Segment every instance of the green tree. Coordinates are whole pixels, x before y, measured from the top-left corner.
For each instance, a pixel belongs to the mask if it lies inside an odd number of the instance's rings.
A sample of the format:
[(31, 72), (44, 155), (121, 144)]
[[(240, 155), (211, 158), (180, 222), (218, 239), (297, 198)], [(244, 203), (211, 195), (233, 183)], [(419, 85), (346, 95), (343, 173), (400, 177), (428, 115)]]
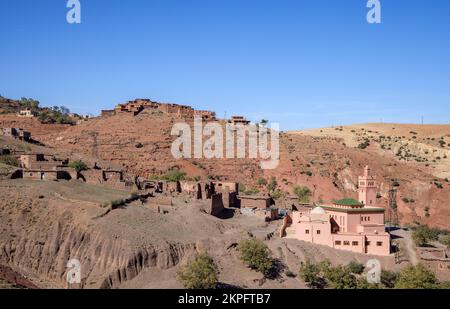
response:
[(449, 234), (442, 236), (442, 238), (440, 240), (440, 242), (446, 246), (450, 249), (450, 234)]
[(312, 194), (310, 189), (309, 188), (304, 186), (300, 187), (301, 186), (297, 186), (295, 187), (294, 188), (294, 194), (298, 197), (299, 201), (299, 202), (308, 203)]
[(381, 282), (386, 288), (390, 288), (390, 289), (394, 288), (398, 280), (399, 276), (400, 275), (396, 272), (384, 270), (382, 270), (381, 273)]
[(357, 286), (357, 280), (355, 276), (346, 268), (340, 265), (336, 267), (330, 267), (325, 273), (325, 278), (327, 281), (327, 286), (333, 289), (355, 289)]
[(246, 240), (242, 240), (238, 245), (238, 249), (240, 253), (240, 257), (243, 262), (252, 269), (256, 270), (262, 273), (266, 276), (270, 273), (274, 265), (274, 262), (270, 255), (270, 251), (268, 247), (262, 241), (254, 239), (248, 239)]
[(7, 165), (18, 167), (19, 165), (19, 163), (16, 157), (9, 155), (1, 155), (0, 158), (0, 163)]
[(74, 161), (70, 162), (69, 167), (70, 167), (76, 170), (78, 173), (83, 171), (88, 170), (88, 168), (87, 164), (80, 160), (76, 160), (78, 161)]
[(399, 278), (396, 284), (395, 283), (395, 288), (400, 289), (433, 289), (439, 287), (439, 283), (434, 273), (427, 269), (421, 264), (416, 265), (418, 266), (410, 266), (404, 269), (400, 273)]
[(265, 178), (261, 177), (257, 180), (257, 184), (261, 186), (266, 185), (267, 185), (267, 180)]
[(414, 241), (417, 246), (423, 246), (427, 244), (431, 241), (439, 239), (438, 238), (438, 234), (434, 231), (428, 228), (429, 227), (425, 225), (421, 225), (413, 229), (412, 237)]
[(274, 190), (276, 189), (278, 185), (277, 181), (275, 177), (271, 177), (269, 183), (267, 185), (267, 190), (270, 192), (276, 191)]
[(304, 263), (302, 262), (300, 267), (299, 274), (300, 278), (306, 283), (307, 283), (310, 288), (321, 289), (325, 287), (326, 283), (324, 279), (322, 278), (321, 274), (321, 270), (319, 266), (313, 263), (312, 264), (309, 260)]
[(197, 256), (193, 261), (189, 262), (186, 266), (182, 268), (178, 275), (183, 284), (185, 288), (190, 289), (211, 289), (216, 287), (218, 280), (218, 269), (214, 261), (208, 254), (202, 253)]
[(176, 182), (184, 180), (186, 176), (186, 173), (177, 169), (172, 169), (168, 171), (167, 171), (165, 175), (164, 174), (163, 179), (169, 182)]
[(364, 265), (360, 263), (355, 261), (351, 261), (346, 267), (351, 273), (360, 275), (361, 274), (364, 272), (365, 267)]

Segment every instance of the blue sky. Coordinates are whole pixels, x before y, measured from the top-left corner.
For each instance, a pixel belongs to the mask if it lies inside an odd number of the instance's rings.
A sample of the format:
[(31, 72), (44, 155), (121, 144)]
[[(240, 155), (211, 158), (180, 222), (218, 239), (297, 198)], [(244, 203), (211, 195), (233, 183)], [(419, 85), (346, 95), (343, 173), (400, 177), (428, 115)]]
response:
[(0, 95), (13, 98), (30, 97), (40, 100), (43, 105), (65, 105), (75, 112), (96, 114), (101, 110), (134, 98), (148, 98), (159, 101), (192, 105), (197, 108), (215, 110), (219, 116), (242, 114), (255, 121), (264, 118), (278, 122), (283, 130), (297, 129), (367, 122), (395, 122), (418, 123), (423, 114), (426, 123), (450, 123), (450, 0), (382, 0), (382, 25), (371, 25), (366, 22), (366, 0), (99, 0), (80, 0), (82, 7), (82, 24), (72, 25), (66, 23), (66, 0), (0, 0), (0, 36), (2, 44), (0, 51)]

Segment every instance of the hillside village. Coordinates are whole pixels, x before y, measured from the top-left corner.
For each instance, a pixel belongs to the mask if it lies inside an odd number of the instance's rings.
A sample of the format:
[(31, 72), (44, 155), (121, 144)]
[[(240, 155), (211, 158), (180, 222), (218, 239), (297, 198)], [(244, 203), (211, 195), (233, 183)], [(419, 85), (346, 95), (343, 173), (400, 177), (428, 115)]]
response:
[[(0, 104), (0, 189), (5, 197), (1, 207), (4, 230), (0, 243), (3, 250), (0, 261), (15, 269), (26, 270), (44, 285), (65, 285), (58, 273), (64, 272), (61, 264), (56, 272), (44, 254), (50, 249), (40, 237), (45, 234), (52, 239), (52, 246), (65, 247), (67, 251), (78, 252), (86, 262), (94, 256), (100, 256), (100, 261), (88, 263), (89, 273), (80, 287), (114, 287), (140, 286), (156, 273), (163, 285), (175, 287), (180, 284), (172, 279), (176, 268), (193, 252), (202, 248), (217, 249), (216, 258), (221, 261), (224, 277), (230, 284), (258, 287), (307, 287), (297, 278), (285, 275), (276, 280), (249, 280), (256, 275), (240, 265), (234, 248), (241, 238), (250, 237), (265, 242), (289, 270), (299, 268), (307, 259), (335, 257), (332, 263), (347, 263), (355, 259), (363, 263), (375, 255), (387, 269), (397, 270), (420, 261), (444, 280), (450, 280), (450, 262), (447, 249), (436, 241), (432, 250), (411, 245), (411, 235), (399, 227), (431, 226), (445, 232), (450, 223), (450, 187), (446, 172), (431, 172), (420, 157), (412, 162), (405, 147), (397, 151), (401, 156), (391, 156), (370, 148), (375, 137), (366, 137), (369, 131), (354, 128), (355, 139), (322, 132), (282, 132), (281, 165), (274, 171), (262, 171), (255, 159), (174, 160), (170, 154), (170, 127), (178, 121), (191, 121), (197, 115), (207, 122), (250, 124), (244, 116), (234, 116), (229, 119), (217, 119), (215, 112), (195, 109), (189, 106), (156, 102), (146, 99), (140, 99), (117, 105), (114, 109), (101, 111), (99, 118), (72, 114), (63, 108), (40, 108), (38, 102), (29, 99), (18, 101), (3, 98)], [(440, 148), (441, 159), (437, 161), (445, 166), (447, 136), (438, 146), (423, 136), (423, 144)], [(394, 147), (383, 142), (396, 138), (377, 136), (381, 148)], [(53, 222), (45, 231), (38, 225), (46, 220)], [(66, 259), (58, 252), (53, 252), (53, 259)], [(345, 128), (333, 128), (331, 132), (343, 132)], [(72, 235), (67, 239), (54, 238), (60, 235)], [(100, 255), (95, 253), (95, 245), (102, 249)], [(246, 273), (244, 280), (236, 275), (241, 272)], [(36, 215), (37, 206), (46, 210)], [(21, 242), (27, 243), (29, 247), (18, 247)], [(24, 258), (36, 259), (33, 265)], [(88, 237), (93, 243), (82, 241)]]

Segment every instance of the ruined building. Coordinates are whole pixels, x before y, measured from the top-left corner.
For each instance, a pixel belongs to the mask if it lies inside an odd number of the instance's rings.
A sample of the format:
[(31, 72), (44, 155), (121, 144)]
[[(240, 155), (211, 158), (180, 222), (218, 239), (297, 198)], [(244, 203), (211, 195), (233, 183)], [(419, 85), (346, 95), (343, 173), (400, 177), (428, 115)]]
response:
[(210, 111), (200, 110), (196, 110), (189, 106), (176, 104), (162, 103), (152, 101), (148, 99), (138, 99), (136, 100), (127, 102), (127, 103), (117, 105), (114, 110), (102, 110), (102, 116), (105, 117), (115, 115), (119, 115), (123, 113), (130, 113), (135, 116), (139, 114), (144, 111), (150, 111), (161, 112), (161, 113), (174, 115), (178, 117), (183, 117), (192, 118), (195, 116), (200, 116), (205, 121), (212, 121), (216, 120), (216, 116), (214, 112)]

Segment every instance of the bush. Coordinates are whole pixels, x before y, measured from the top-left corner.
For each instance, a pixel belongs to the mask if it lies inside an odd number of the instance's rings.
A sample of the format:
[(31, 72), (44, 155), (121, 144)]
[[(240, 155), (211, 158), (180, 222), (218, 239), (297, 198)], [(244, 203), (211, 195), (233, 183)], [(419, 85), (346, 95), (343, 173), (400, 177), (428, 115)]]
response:
[(218, 270), (216, 265), (214, 261), (210, 256), (204, 253), (198, 255), (195, 259), (182, 268), (178, 275), (183, 284), (185, 288), (190, 289), (211, 289), (216, 287), (218, 280)]
[(255, 188), (249, 188), (244, 192), (242, 192), (246, 195), (255, 195), (259, 193), (260, 192), (259, 189)]
[(307, 187), (303, 186), (303, 187), (296, 186), (295, 188), (294, 186), (294, 194), (298, 197), (300, 202), (308, 203), (309, 201), (310, 196), (312, 195), (311, 190)]
[(439, 287), (439, 283), (434, 273), (424, 267), (424, 266), (420, 264), (416, 266), (410, 266), (402, 270), (399, 276), (398, 282), (395, 284), (395, 288), (400, 289), (431, 289)]
[(355, 289), (357, 286), (357, 281), (355, 276), (346, 268), (341, 266), (331, 267), (325, 272), (325, 277), (327, 281), (327, 285), (331, 288), (336, 289)]
[(111, 202), (111, 208), (113, 209), (117, 209), (119, 207), (124, 205), (125, 204), (124, 200), (120, 199), (112, 201)]
[(450, 249), (450, 234), (449, 234), (442, 236), (442, 238), (440, 240), (440, 242), (446, 246)]
[(271, 177), (271, 178), (268, 184), (267, 183), (267, 188), (269, 192), (273, 192), (277, 188), (278, 184), (275, 177)]
[(391, 271), (383, 270), (381, 272), (381, 283), (387, 288), (394, 288), (398, 280), (399, 276), (399, 274), (395, 272)]
[(438, 233), (428, 228), (429, 227), (425, 225), (421, 225), (413, 229), (412, 237), (414, 241), (417, 246), (423, 246), (427, 244), (431, 241), (439, 239), (438, 238)]
[(19, 165), (19, 163), (16, 157), (9, 155), (4, 155), (0, 156), (0, 163), (4, 163), (2, 164), (18, 167)]
[(269, 274), (274, 265), (274, 262), (271, 257), (269, 248), (265, 245), (262, 241), (254, 239), (247, 239), (249, 240), (244, 240), (239, 243), (238, 248), (240, 255), (241, 260), (248, 266), (252, 269), (256, 270), (262, 273), (266, 276)]
[(257, 184), (261, 186), (266, 185), (267, 185), (267, 180), (265, 178), (261, 177), (257, 180)]
[(172, 169), (168, 171), (167, 171), (165, 175), (164, 174), (163, 179), (169, 182), (176, 182), (184, 180), (186, 176), (186, 173), (177, 169)]
[(76, 161), (74, 161), (69, 164), (69, 168), (70, 167), (74, 169), (78, 172), (82, 172), (83, 171), (88, 170), (88, 168), (87, 164), (80, 160)]
[(314, 264), (307, 260), (304, 264), (302, 261), (300, 268), (299, 273), (300, 278), (306, 283), (307, 283), (310, 288), (323, 288), (327, 285), (326, 284), (325, 280), (321, 277), (320, 273), (320, 269), (318, 265)]
[(296, 276), (296, 274), (289, 270), (288, 269), (285, 273), (286, 276), (291, 278), (295, 278)]
[(360, 275), (361, 274), (364, 272), (365, 266), (362, 264), (358, 262), (354, 261), (351, 261), (346, 267), (351, 273)]
[(276, 189), (271, 195), (271, 197), (275, 200), (277, 200), (283, 197), (284, 196), (284, 192), (282, 190), (278, 189)]

